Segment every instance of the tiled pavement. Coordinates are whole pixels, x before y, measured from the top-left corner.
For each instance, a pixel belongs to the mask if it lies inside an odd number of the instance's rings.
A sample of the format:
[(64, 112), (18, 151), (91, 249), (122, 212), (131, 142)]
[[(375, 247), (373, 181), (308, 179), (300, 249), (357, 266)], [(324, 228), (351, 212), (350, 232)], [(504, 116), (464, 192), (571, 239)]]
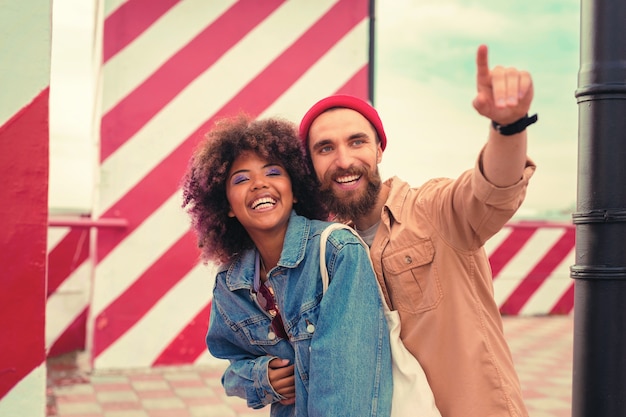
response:
[[(63, 417), (238, 417), (269, 416), (269, 409), (255, 410), (247, 408), (244, 400), (225, 396), (220, 383), (221, 366), (208, 367), (190, 366), (86, 373), (80, 363), (82, 357), (70, 355), (49, 361), (48, 374), (48, 416)], [(573, 320), (571, 316), (551, 316), (547, 317), (504, 317), (505, 331), (521, 381), (530, 417), (569, 417), (571, 413), (572, 345)]]
[(514, 361), (521, 383), (524, 397), (530, 417), (571, 417), (572, 376), (573, 316), (547, 316), (545, 317), (522, 318), (518, 317), (505, 318), (504, 323), (505, 333), (512, 352)]

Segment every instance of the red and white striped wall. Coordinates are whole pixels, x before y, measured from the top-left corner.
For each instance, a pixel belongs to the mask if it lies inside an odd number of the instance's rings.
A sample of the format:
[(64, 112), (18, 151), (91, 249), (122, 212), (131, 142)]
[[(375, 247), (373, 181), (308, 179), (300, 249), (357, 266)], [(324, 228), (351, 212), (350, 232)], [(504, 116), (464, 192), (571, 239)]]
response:
[[(297, 121), (310, 105), (319, 98), (339, 91), (368, 98), (369, 44), (369, 0), (278, 1), (132, 0), (105, 2), (103, 46), (100, 164), (96, 208), (84, 225), (52, 219), (49, 250), (50, 269), (47, 338), (51, 353), (87, 346), (96, 368), (117, 368), (211, 361), (203, 342), (209, 314), (213, 269), (198, 263), (199, 254), (187, 215), (182, 211), (179, 184), (193, 148), (217, 117), (244, 111), (258, 117), (279, 115)], [(90, 230), (97, 230), (96, 240), (90, 241)]]
[[(187, 216), (181, 208), (180, 181), (195, 144), (218, 117), (243, 111), (259, 117), (280, 115), (297, 122), (312, 103), (329, 94), (341, 92), (368, 98), (369, 77), (369, 0), (239, 0), (121, 0), (104, 2), (102, 86), (102, 113), (100, 133), (100, 165), (95, 209), (90, 218), (67, 221), (53, 217), (49, 235), (49, 264), (47, 341), (51, 355), (86, 347), (96, 368), (146, 367), (182, 363), (205, 363), (212, 360), (203, 342), (210, 308), (214, 269), (198, 263), (198, 251)], [(565, 224), (513, 222), (492, 239), (486, 247), (494, 269), (495, 295), (503, 314), (569, 314), (574, 300), (568, 266), (573, 264), (574, 230)]]
[(14, 0), (3, 3), (0, 15), (0, 113), (0, 217), (0, 416), (44, 416), (46, 375), (44, 335), (45, 317), (46, 253), (48, 174), (48, 107), (50, 64), (50, 0)]
[(570, 314), (573, 310), (573, 298), (574, 283), (569, 274), (569, 267), (575, 263), (575, 230), (574, 225), (562, 222), (534, 221), (516, 221), (509, 224), (484, 245), (491, 264), (494, 282), (494, 296), (502, 314), (511, 315), (535, 315)]

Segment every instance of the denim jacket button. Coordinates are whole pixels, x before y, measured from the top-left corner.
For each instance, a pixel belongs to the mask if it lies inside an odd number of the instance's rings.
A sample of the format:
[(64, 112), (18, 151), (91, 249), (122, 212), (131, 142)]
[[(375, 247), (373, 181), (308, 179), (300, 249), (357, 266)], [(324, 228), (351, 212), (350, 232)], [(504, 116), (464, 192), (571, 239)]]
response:
[(276, 338), (276, 334), (272, 331), (271, 330), (268, 334), (268, 339), (273, 340)]
[(308, 324), (306, 328), (307, 332), (310, 333), (314, 333), (315, 329), (315, 326), (312, 324)]
[(412, 263), (412, 259), (411, 257), (407, 255), (406, 257), (405, 255), (405, 262), (406, 264), (410, 264)]

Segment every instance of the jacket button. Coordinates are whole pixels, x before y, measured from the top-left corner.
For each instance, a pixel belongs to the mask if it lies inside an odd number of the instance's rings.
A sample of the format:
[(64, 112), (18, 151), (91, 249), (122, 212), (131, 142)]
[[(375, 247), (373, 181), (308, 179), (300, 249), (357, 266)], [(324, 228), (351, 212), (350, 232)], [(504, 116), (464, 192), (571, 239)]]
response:
[(406, 257), (405, 255), (405, 262), (406, 264), (410, 264), (412, 263), (412, 259), (411, 257), (407, 255)]
[(310, 333), (314, 333), (315, 329), (315, 326), (312, 324), (308, 324), (306, 328), (307, 332)]
[(276, 334), (272, 331), (271, 330), (268, 334), (268, 339), (273, 340), (276, 338)]

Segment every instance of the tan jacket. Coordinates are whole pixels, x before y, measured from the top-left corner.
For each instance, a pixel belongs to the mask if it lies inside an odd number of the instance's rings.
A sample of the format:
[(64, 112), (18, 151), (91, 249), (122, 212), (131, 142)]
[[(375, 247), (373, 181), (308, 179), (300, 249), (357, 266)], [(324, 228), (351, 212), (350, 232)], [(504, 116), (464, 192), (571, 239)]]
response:
[(536, 166), (529, 160), (523, 176), (518, 184), (505, 188), (498, 188), (489, 183), (481, 173), (478, 164), (455, 180), (437, 179), (429, 181), (419, 188), (413, 188), (396, 177), (387, 180), (384, 185), (391, 188), (382, 216), (382, 221), (371, 247), (371, 255), (376, 273), (391, 308), (399, 310), (402, 326), (402, 338), (406, 346), (418, 359), (424, 369), (443, 417), (526, 417), (528, 413), (523, 403), (520, 385), (503, 332), (501, 317), (493, 296), (492, 274), (483, 244), (509, 220), (523, 201), (528, 182)]

